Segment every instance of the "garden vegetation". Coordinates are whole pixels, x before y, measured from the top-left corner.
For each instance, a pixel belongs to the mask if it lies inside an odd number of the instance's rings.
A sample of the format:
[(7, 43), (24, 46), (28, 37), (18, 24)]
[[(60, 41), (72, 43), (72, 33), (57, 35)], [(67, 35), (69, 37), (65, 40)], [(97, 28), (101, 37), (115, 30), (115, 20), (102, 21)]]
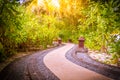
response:
[(58, 37), (62, 38), (63, 41), (66, 42), (70, 39), (75, 43), (79, 42), (78, 41), (78, 38), (81, 36), (85, 37), (86, 41), (85, 45), (89, 48), (94, 50), (98, 50), (103, 52), (110, 53), (113, 55), (113, 59), (118, 60), (119, 57), (120, 59), (120, 40), (118, 36), (120, 36), (120, 1), (118, 0), (27, 0), (21, 4), (18, 1), (14, 0), (0, 0), (0, 61), (3, 61), (8, 57), (16, 53), (20, 50), (24, 50), (25, 51), (29, 50), (29, 48), (33, 47), (43, 49), (47, 48), (48, 45), (52, 45), (53, 40), (58, 38)]

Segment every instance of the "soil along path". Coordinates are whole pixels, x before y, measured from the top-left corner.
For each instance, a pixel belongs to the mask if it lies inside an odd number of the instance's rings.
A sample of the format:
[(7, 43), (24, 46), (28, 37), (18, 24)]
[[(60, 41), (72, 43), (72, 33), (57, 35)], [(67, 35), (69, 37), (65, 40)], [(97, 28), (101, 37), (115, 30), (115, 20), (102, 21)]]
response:
[(66, 44), (65, 46), (58, 49), (52, 51), (44, 57), (44, 60), (43, 60), (45, 64), (60, 80), (113, 80), (109, 78), (95, 72), (87, 69), (83, 67), (77, 65), (71, 62), (67, 59), (66, 59), (65, 55), (69, 49), (70, 50), (73, 46), (74, 48), (74, 44), (69, 44), (71, 43)]

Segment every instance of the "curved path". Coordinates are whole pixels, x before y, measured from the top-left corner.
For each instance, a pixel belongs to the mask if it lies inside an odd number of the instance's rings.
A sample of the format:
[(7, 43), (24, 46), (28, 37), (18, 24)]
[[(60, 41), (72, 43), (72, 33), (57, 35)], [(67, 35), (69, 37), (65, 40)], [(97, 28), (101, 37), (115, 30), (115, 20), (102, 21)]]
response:
[(66, 59), (65, 55), (69, 49), (70, 50), (74, 45), (75, 44), (65, 44), (67, 45), (63, 47), (55, 50), (51, 52), (44, 57), (44, 62), (47, 67), (61, 80), (111, 80), (111, 79), (95, 72), (91, 71), (87, 69), (77, 65), (71, 62), (67, 59)]
[(64, 46), (55, 48), (42, 51), (40, 51), (28, 56), (26, 56), (15, 61), (10, 64), (0, 72), (0, 80), (60, 80), (58, 79), (63, 80), (111, 80), (111, 79), (95, 72), (87, 69), (83, 67), (77, 65), (68, 60), (65, 56), (68, 51), (74, 47), (74, 44), (71, 44), (69, 43)]
[(54, 48), (42, 51), (39, 51), (31, 55), (23, 57), (14, 61), (11, 63), (0, 72), (0, 80), (60, 80), (44, 65), (43, 60), (44, 56), (50, 52), (51, 51), (55, 49), (60, 48), (58, 47), (56, 48)]

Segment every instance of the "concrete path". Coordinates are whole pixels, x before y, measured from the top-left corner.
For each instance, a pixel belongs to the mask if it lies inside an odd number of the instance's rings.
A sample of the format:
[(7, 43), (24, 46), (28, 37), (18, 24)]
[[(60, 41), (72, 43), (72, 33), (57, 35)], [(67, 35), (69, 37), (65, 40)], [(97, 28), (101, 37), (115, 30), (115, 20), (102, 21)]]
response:
[(113, 80), (109, 78), (97, 73), (87, 69), (83, 67), (77, 65), (71, 62), (67, 59), (66, 59), (65, 55), (67, 51), (71, 49), (74, 45), (75, 44), (69, 44), (69, 43), (65, 45), (65, 46), (58, 49), (52, 51), (44, 57), (44, 60), (43, 60), (45, 64), (60, 80)]

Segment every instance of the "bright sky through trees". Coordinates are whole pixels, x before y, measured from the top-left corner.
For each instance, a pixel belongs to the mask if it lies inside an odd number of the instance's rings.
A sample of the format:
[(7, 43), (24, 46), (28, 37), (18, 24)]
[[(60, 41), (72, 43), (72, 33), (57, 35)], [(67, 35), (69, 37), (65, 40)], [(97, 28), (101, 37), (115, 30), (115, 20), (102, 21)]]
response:
[(58, 0), (52, 0), (51, 2), (54, 6), (59, 8), (60, 6)]
[(21, 4), (26, 0), (19, 0), (20, 4)]
[(41, 5), (39, 6), (44, 5), (44, 2), (49, 2), (49, 4), (53, 5), (55, 7), (59, 8), (60, 6), (58, 0), (38, 0), (38, 5)]

